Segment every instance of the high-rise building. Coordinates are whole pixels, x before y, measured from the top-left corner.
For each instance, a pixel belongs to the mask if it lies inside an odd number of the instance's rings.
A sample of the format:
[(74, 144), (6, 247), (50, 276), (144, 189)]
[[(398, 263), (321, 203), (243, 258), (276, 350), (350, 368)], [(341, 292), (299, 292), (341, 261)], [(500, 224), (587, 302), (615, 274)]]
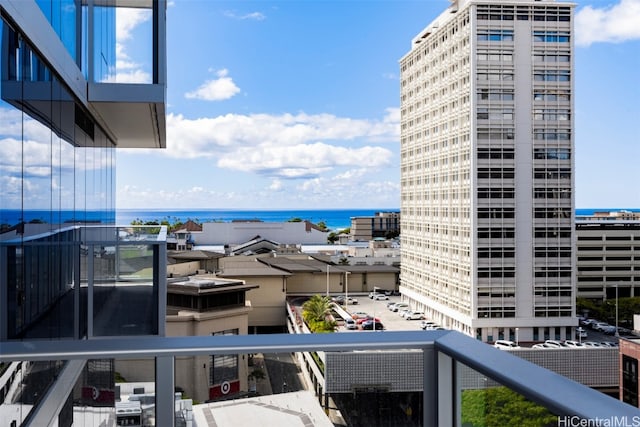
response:
[(441, 324), (486, 341), (505, 339), (525, 341), (570, 338), (576, 325), (575, 310), (573, 214), (574, 210), (573, 57), (573, 4), (551, 0), (457, 0), (412, 40), (411, 49), (401, 60), (401, 174), (402, 250), (401, 293)]

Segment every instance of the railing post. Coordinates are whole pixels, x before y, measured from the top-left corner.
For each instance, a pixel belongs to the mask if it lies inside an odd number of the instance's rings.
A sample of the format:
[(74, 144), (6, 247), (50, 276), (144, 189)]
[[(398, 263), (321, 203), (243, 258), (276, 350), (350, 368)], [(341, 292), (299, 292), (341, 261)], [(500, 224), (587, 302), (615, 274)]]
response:
[(459, 425), (459, 417), (456, 413), (458, 408), (456, 394), (458, 389), (457, 382), (457, 375), (455, 375), (455, 362), (452, 358), (441, 352), (437, 352), (437, 376), (438, 380), (437, 384), (438, 408), (438, 426), (450, 426)]
[(175, 397), (174, 399), (175, 386), (174, 363), (176, 359), (172, 356), (163, 356), (161, 357), (156, 357), (156, 382), (155, 386), (156, 394), (156, 403), (155, 407), (156, 413), (156, 425), (159, 427), (175, 427)]
[(438, 426), (438, 372), (437, 365), (438, 363), (436, 350), (432, 347), (430, 348), (423, 348), (423, 419), (422, 426)]

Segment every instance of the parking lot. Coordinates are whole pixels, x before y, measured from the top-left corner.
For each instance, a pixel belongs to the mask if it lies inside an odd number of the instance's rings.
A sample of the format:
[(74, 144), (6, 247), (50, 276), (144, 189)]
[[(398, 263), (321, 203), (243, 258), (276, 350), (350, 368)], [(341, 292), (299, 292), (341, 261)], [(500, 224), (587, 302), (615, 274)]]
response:
[[(366, 313), (379, 319), (384, 326), (384, 330), (420, 330), (420, 320), (407, 320), (399, 316), (397, 312), (390, 311), (387, 307), (387, 302), (398, 302), (402, 301), (401, 296), (390, 296), (388, 300), (375, 300), (371, 299), (365, 294), (349, 295), (357, 300), (358, 304), (348, 304), (347, 309), (348, 313), (353, 314), (359, 312)], [(617, 342), (618, 338), (614, 336), (605, 334), (586, 327), (588, 337), (582, 338), (581, 341), (612, 342)], [(348, 329), (340, 322), (339, 332), (363, 332), (359, 329)], [(523, 346), (528, 347), (534, 344), (532, 343), (521, 344)], [(580, 339), (576, 336), (576, 341)]]
[[(380, 319), (381, 322), (384, 326), (385, 330), (420, 330), (420, 320), (407, 320), (399, 316), (397, 312), (390, 311), (387, 307), (387, 302), (401, 302), (401, 296), (390, 296), (388, 300), (372, 300), (366, 295), (353, 295), (359, 303), (354, 305), (348, 304), (347, 311), (351, 314), (358, 312), (363, 312)], [(347, 330), (344, 326), (340, 326), (339, 330), (349, 332), (361, 332), (358, 330)]]

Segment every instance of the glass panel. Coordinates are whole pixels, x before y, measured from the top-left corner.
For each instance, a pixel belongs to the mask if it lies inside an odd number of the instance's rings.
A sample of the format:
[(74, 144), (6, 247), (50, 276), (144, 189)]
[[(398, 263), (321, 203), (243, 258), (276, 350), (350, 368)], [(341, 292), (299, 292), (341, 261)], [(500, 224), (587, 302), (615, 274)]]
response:
[(460, 380), (459, 406), (461, 425), (467, 427), (512, 426), (548, 427), (557, 426), (560, 418), (552, 413), (548, 409), (529, 400), (516, 392), (485, 376), (463, 364), (457, 363)]
[(115, 244), (115, 233), (121, 232), (120, 239), (129, 232), (131, 237), (137, 236), (141, 241), (148, 235), (136, 233), (141, 230), (96, 227), (87, 230), (87, 234), (95, 243), (88, 245), (87, 250), (93, 270), (93, 322), (95, 336), (142, 335), (157, 334), (158, 328), (157, 312), (158, 296), (157, 272), (159, 245), (153, 245), (142, 242), (133, 242), (129, 244)]
[(36, 0), (38, 5), (53, 28), (60, 38), (65, 47), (73, 59), (77, 61), (77, 55), (76, 14), (76, 0)]
[(94, 11), (94, 50), (93, 54), (94, 74), (94, 81), (99, 82), (122, 83), (153, 83), (153, 9), (104, 6), (95, 6)]
[(3, 386), (0, 390), (3, 398), (0, 402), (0, 411), (3, 415), (3, 425), (11, 426), (13, 421), (19, 426), (25, 421), (34, 407), (38, 405), (47, 394), (47, 390), (58, 376), (64, 364), (62, 361), (41, 361), (37, 362), (12, 362), (5, 365), (0, 364), (0, 371), (3, 381)]

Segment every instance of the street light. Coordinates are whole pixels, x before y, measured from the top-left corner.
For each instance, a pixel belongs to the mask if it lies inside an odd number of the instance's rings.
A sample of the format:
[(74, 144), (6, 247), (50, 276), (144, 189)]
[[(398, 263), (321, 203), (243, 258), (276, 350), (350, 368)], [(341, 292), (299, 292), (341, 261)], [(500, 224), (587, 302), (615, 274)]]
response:
[(519, 329), (517, 326), (515, 329), (515, 337), (516, 345), (519, 345), (519, 336), (518, 338)]
[(329, 296), (329, 264), (327, 264), (326, 269), (326, 293), (327, 299)]
[[(618, 292), (619, 282), (612, 286), (614, 286), (616, 291), (615, 296), (615, 334), (614, 336), (619, 338), (618, 323), (618, 318), (619, 320), (618, 313)], [(609, 287), (611, 286), (606, 286)]]
[(347, 309), (348, 301), (348, 275), (351, 274), (349, 271), (345, 271), (345, 310)]
[(619, 339), (618, 322), (618, 283), (615, 284), (616, 294), (615, 314), (615, 337), (618, 337)]

